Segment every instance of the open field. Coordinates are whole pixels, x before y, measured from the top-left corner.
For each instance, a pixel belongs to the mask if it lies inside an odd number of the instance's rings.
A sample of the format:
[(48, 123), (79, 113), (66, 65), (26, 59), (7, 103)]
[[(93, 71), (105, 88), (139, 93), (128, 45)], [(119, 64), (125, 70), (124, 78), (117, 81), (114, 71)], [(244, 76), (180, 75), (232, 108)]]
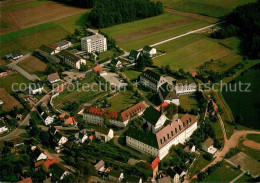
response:
[(175, 14), (169, 13), (165, 13), (165, 14), (141, 20), (118, 25), (103, 29), (101, 30), (114, 38), (118, 43), (118, 45), (124, 49), (128, 50), (135, 49), (139, 49), (146, 45), (148, 45), (170, 38), (195, 29), (209, 25), (207, 22), (190, 18), (183, 16)]
[(133, 96), (134, 94), (129, 91), (123, 92), (125, 91), (123, 91), (119, 93), (115, 96), (109, 99), (108, 101), (111, 102), (111, 107), (107, 108), (107, 110), (115, 111), (116, 112), (120, 112), (121, 110), (125, 110), (127, 108), (131, 105), (136, 103), (137, 101)]
[(2, 11), (1, 22), (5, 22), (3, 27), (3, 23), (1, 23), (1, 29), (0, 34), (4, 34), (18, 30), (48, 22), (56, 20), (73, 15), (87, 11), (84, 9), (66, 6), (58, 3), (47, 1), (33, 1), (31, 2), (25, 3), (11, 6), (7, 7), (1, 8)]
[[(165, 8), (175, 9), (178, 10), (188, 12), (204, 15), (215, 17), (220, 17), (226, 15), (232, 11), (237, 6), (253, 2), (255, 2), (258, 0), (235, 0), (237, 1), (231, 0), (220, 1), (210, 0), (203, 0), (205, 1), (197, 0), (161, 0), (162, 3)], [(153, 0), (156, 1), (158, 0)]]
[(27, 51), (17, 44), (12, 41), (7, 42), (2, 44), (0, 44), (0, 57), (1, 63), (4, 63), (5, 61), (3, 59), (5, 55), (10, 53), (11, 52), (15, 50), (19, 50), (24, 54), (25, 54), (29, 51)]
[[(256, 149), (255, 150), (255, 143), (254, 146), (250, 147), (246, 146), (247, 145), (243, 143), (249, 140), (243, 140), (241, 141), (240, 141), (237, 147), (240, 151), (244, 153), (258, 161), (260, 161), (260, 151)], [(258, 148), (258, 145), (257, 146), (256, 148)], [(252, 142), (254, 142), (253, 140)], [(258, 144), (260, 143), (256, 143)]]
[(44, 71), (46, 68), (48, 66), (37, 58), (33, 56), (31, 56), (18, 63), (18, 67), (19, 66), (25, 70), (30, 73), (34, 73), (40, 71)]
[(108, 51), (100, 52), (98, 56), (100, 58), (97, 60), (101, 60), (104, 59), (108, 57), (112, 57), (114, 53), (112, 50), (106, 50)]
[(11, 111), (9, 110), (13, 109), (14, 106), (18, 106), (16, 107), (20, 108), (23, 106), (18, 102), (20, 101), (18, 101), (12, 96), (3, 88), (0, 88), (0, 101), (1, 99), (4, 103), (2, 109), (5, 111)]
[[(29, 82), (29, 80), (25, 78), (25, 77), (18, 73), (14, 73), (6, 77), (2, 78), (0, 78), (0, 85), (3, 89), (4, 87), (6, 91), (10, 93), (11, 91), (12, 93), (12, 84), (15, 83), (21, 84), (22, 83), (28, 84)], [(14, 89), (18, 89), (18, 86), (14, 86)]]
[(137, 79), (141, 73), (141, 72), (135, 70), (131, 70), (130, 69), (126, 70), (122, 73), (125, 74), (126, 77), (130, 80)]
[(203, 182), (229, 182), (231, 181), (240, 174), (242, 173), (242, 171), (237, 169), (230, 164), (226, 162), (224, 162), (222, 166), (217, 168), (216, 170), (205, 179), (204, 178)]
[[(189, 170), (189, 176), (191, 177), (196, 174), (200, 172), (202, 168), (203, 168), (211, 162), (203, 158), (203, 154), (198, 155), (197, 153), (196, 156), (196, 160)], [(204, 153), (203, 151), (202, 153)]]
[(249, 140), (250, 140), (254, 141), (258, 143), (260, 143), (260, 135), (258, 134), (249, 134), (245, 137)]
[(187, 111), (193, 110), (191, 109), (197, 110), (198, 106), (198, 102), (197, 102), (195, 94), (190, 94), (188, 95), (180, 95), (179, 99), (180, 101), (181, 107), (185, 110), (189, 110)]
[(220, 41), (220, 43), (233, 50), (237, 53), (241, 52), (240, 51), (239, 47), (240, 45), (241, 40), (239, 38), (235, 37), (229, 37), (231, 38), (227, 38)]

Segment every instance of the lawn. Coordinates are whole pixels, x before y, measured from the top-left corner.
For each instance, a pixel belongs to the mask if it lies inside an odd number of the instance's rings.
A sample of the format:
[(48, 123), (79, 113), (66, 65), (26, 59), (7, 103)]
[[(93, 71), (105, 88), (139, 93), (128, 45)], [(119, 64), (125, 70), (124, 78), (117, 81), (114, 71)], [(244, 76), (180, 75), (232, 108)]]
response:
[[(19, 50), (23, 53), (21, 54), (25, 54), (29, 52), (27, 51), (19, 45), (12, 41), (8, 41), (10, 42), (6, 42), (2, 44), (0, 44), (0, 55), (1, 63), (3, 62), (4, 64), (4, 60), (3, 59), (5, 56), (6, 55), (15, 50)], [(1, 36), (0, 38), (0, 43), (1, 41)]]
[(0, 101), (1, 99), (4, 103), (2, 107), (3, 110), (6, 111), (11, 111), (9, 110), (13, 109), (14, 106), (18, 106), (16, 107), (20, 108), (23, 106), (19, 103), (20, 102), (15, 99), (17, 98), (15, 98), (7, 92), (4, 88), (0, 88)]
[(141, 72), (135, 70), (131, 70), (130, 69), (126, 70), (122, 73), (125, 74), (128, 79), (131, 80), (137, 79), (141, 73)]
[(250, 182), (254, 182), (254, 179), (252, 177), (245, 174), (236, 181), (234, 182), (237, 183)]
[(135, 97), (133, 97), (134, 94), (132, 92), (128, 91), (123, 91), (119, 93), (115, 96), (110, 98), (108, 101), (111, 102), (111, 107), (107, 108), (107, 110), (116, 111), (114, 112), (119, 112), (126, 109), (127, 108), (132, 104), (135, 104), (137, 101)]
[(237, 169), (230, 164), (229, 164), (226, 162), (224, 162), (222, 166), (217, 168), (216, 170), (205, 179), (204, 178), (203, 182), (229, 182), (233, 180), (236, 177), (242, 173), (242, 171)]
[(222, 146), (223, 148), (224, 144), (224, 139), (222, 130), (221, 125), (219, 121), (215, 122), (214, 121), (213, 126), (216, 137), (216, 139), (218, 139)]
[(114, 26), (108, 28), (102, 29), (102, 31), (113, 37), (117, 42), (119, 46), (126, 50), (139, 49), (145, 46), (173, 37), (204, 26), (208, 25), (208, 23), (203, 21), (193, 19), (179, 15), (170, 13), (165, 13), (165, 14), (141, 20)]
[(97, 60), (102, 60), (108, 57), (112, 57), (114, 53), (112, 50), (106, 50), (108, 51), (100, 52), (98, 57), (100, 58)]
[(204, 63), (209, 61), (212, 59), (217, 60), (232, 53), (232, 51), (216, 42), (202, 35), (198, 34), (192, 34), (194, 35), (189, 35), (179, 39), (174, 40), (158, 46), (155, 48), (166, 51), (166, 55), (157, 58), (153, 60), (155, 65), (160, 66), (169, 64), (172, 68), (177, 70), (181, 68), (184, 69), (192, 69), (196, 68)]
[(18, 63), (18, 67), (19, 66), (28, 72), (32, 74), (36, 72), (43, 71), (46, 69), (47, 65), (41, 61), (37, 58), (33, 56), (31, 56)]
[[(189, 170), (189, 176), (191, 177), (196, 174), (200, 172), (201, 170), (202, 169), (210, 163), (210, 161), (204, 159), (202, 154), (198, 155), (197, 153), (196, 155), (196, 159), (193, 165), (192, 166)], [(203, 153), (202, 151), (201, 153)]]
[[(9, 93), (13, 92), (12, 89), (12, 84), (19, 84), (23, 83), (28, 84), (30, 81), (26, 78), (20, 74), (19, 73), (16, 73), (12, 74), (6, 77), (2, 78), (0, 78), (0, 85), (2, 88), (6, 88), (4, 89)], [(13, 87), (16, 91), (18, 89), (18, 85), (14, 85)]]
[(249, 134), (245, 137), (249, 140), (250, 140), (260, 143), (260, 135), (258, 134)]
[(180, 103), (181, 107), (185, 110), (189, 110), (187, 111), (193, 110), (191, 109), (197, 110), (198, 106), (198, 102), (197, 102), (195, 94), (190, 94), (186, 95), (180, 95), (179, 100), (180, 98)]
[[(258, 0), (227, 0), (223, 1), (207, 0), (202, 1), (200, 0), (161, 0), (161, 3), (162, 1), (164, 7), (168, 8), (175, 9), (182, 11), (194, 13), (215, 17), (220, 17), (228, 14), (229, 13), (237, 6), (253, 2), (255, 2)], [(154, 0), (152, 1), (156, 1), (158, 0)]]
[(231, 38), (227, 38), (220, 41), (220, 43), (233, 50), (237, 53), (241, 52), (240, 51), (239, 47), (240, 45), (241, 40), (239, 38), (235, 37), (229, 37)]

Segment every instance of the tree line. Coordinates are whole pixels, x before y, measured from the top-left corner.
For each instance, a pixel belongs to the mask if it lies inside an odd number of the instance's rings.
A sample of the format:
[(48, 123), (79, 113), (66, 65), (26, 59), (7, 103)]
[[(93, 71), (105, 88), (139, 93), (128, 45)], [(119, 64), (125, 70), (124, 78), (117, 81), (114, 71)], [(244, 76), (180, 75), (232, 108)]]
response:
[(72, 0), (52, 0), (54, 1), (69, 5), (83, 8), (92, 8), (94, 6), (95, 0), (76, 0), (78, 1)]
[(99, 28), (109, 27), (110, 26), (123, 23), (141, 19), (154, 16), (159, 15), (163, 13), (163, 9), (162, 4), (161, 2), (152, 2), (149, 0), (96, 0), (95, 4), (89, 15), (89, 22), (90, 22), (92, 26)]
[(255, 59), (260, 58), (260, 1), (257, 1), (259, 2), (244, 5), (236, 8), (227, 16), (223, 19), (225, 22), (220, 30), (216, 31), (211, 34), (211, 37), (215, 38), (219, 38), (221, 39), (233, 36), (237, 36), (241, 38), (241, 51), (243, 55), (245, 55), (250, 58)]

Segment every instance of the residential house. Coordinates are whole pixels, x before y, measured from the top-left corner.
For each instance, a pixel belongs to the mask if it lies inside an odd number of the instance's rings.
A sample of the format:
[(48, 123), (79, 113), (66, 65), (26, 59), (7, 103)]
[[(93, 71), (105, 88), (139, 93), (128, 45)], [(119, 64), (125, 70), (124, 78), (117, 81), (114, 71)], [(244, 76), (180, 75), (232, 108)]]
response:
[(135, 50), (131, 50), (131, 51), (128, 57), (129, 58), (129, 62), (134, 63), (139, 57), (141, 53), (140, 52)]
[(173, 183), (171, 177), (169, 176), (165, 176), (165, 177), (158, 179), (158, 183)]
[(68, 138), (62, 133), (53, 126), (51, 126), (50, 131), (53, 137), (53, 141), (59, 146), (63, 145), (64, 144), (68, 141)]
[(175, 168), (174, 166), (174, 171), (178, 174), (180, 179), (184, 176), (185, 176), (187, 172), (183, 169), (178, 166), (176, 166)]
[(23, 57), (23, 56), (20, 50), (16, 50), (12, 52), (5, 56), (6, 59), (11, 59), (15, 60), (20, 58)]
[(0, 78), (4, 77), (8, 75), (8, 72), (1, 72), (0, 74)]
[(158, 174), (158, 167), (160, 160), (157, 156), (150, 165), (150, 163), (146, 163), (147, 167), (151, 170), (153, 171), (153, 178), (157, 178), (156, 177)]
[(118, 183), (122, 182), (122, 181), (124, 178), (124, 173), (119, 172), (114, 170), (111, 170), (109, 173), (109, 180), (113, 182), (120, 182)]
[(164, 123), (166, 122), (167, 118), (165, 115), (161, 114), (161, 112), (157, 111), (154, 107), (150, 106), (144, 111), (142, 118), (143, 116), (143, 120), (145, 124), (146, 122), (148, 126), (148, 128), (151, 132), (155, 134), (158, 131), (162, 128), (163, 128)]
[(140, 83), (144, 86), (152, 90), (153, 91), (157, 92), (160, 86), (166, 82), (168, 81), (163, 77), (156, 73), (151, 70), (148, 70), (147, 68), (147, 70), (143, 72), (140, 76)]
[(47, 158), (47, 156), (41, 148), (37, 146), (32, 146), (31, 149), (33, 157), (35, 161), (46, 160)]
[(88, 135), (86, 131), (86, 129), (84, 129), (75, 134), (75, 137), (76, 141), (82, 144), (88, 139)]
[(134, 105), (130, 107), (124, 111), (120, 113), (103, 109), (92, 107), (86, 107), (83, 111), (83, 119), (87, 122), (99, 125), (103, 125), (104, 123), (104, 119), (106, 118), (110, 124), (120, 127), (124, 127), (128, 125), (129, 121), (130, 121), (136, 117), (142, 115), (144, 110), (146, 109), (146, 106), (141, 102), (139, 103)]
[(47, 78), (50, 83), (54, 83), (60, 81), (60, 77), (59, 77), (58, 73), (53, 73), (49, 75), (48, 76)]
[(195, 82), (191, 79), (184, 79), (182, 80), (177, 80), (175, 86), (176, 94), (180, 94), (178, 95), (184, 94), (188, 94), (196, 92), (197, 88), (197, 86)]
[(0, 134), (10, 131), (9, 130), (7, 126), (3, 126), (1, 127), (0, 128)]
[(78, 56), (67, 50), (63, 50), (59, 52), (58, 55), (64, 63), (65, 63), (75, 69), (80, 69), (82, 64), (86, 65), (86, 60), (81, 58), (81, 57)]
[(105, 162), (102, 160), (99, 161), (99, 162), (95, 164), (94, 168), (98, 171), (104, 171), (105, 169)]
[(96, 34), (94, 35), (82, 38), (81, 39), (81, 47), (83, 51), (87, 51), (89, 53), (97, 51), (98, 52), (102, 52), (107, 50), (107, 41), (106, 37), (102, 36), (104, 35), (98, 34)]
[(214, 147), (214, 140), (212, 138), (208, 138), (202, 145), (202, 150), (204, 150), (204, 151), (213, 155), (213, 157), (215, 157), (218, 150), (216, 150), (218, 149)]
[(34, 94), (32, 95), (39, 94), (43, 93), (43, 89), (45, 89), (42, 87), (44, 86), (39, 83), (30, 83), (29, 86), (29, 93), (30, 95)]
[(151, 57), (156, 54), (156, 48), (151, 47), (147, 45), (143, 48), (143, 53), (149, 55)]
[(114, 131), (111, 129), (99, 126), (95, 129), (95, 137), (101, 141), (103, 142), (107, 142), (111, 140), (114, 136)]
[(68, 117), (67, 119), (66, 117), (64, 124), (67, 125), (71, 125), (76, 126), (77, 124), (76, 118), (74, 117)]
[(180, 180), (180, 176), (171, 166), (170, 168), (168, 168), (167, 172), (169, 176), (170, 174), (171, 179), (172, 177), (171, 182), (174, 183), (180, 183), (181, 181)]
[(186, 114), (177, 120), (172, 122), (166, 126), (161, 128), (161, 129), (154, 134), (150, 134), (130, 128), (127, 133), (126, 138), (126, 144), (130, 146), (135, 149), (153, 156), (158, 156), (161, 161), (169, 152), (169, 149), (174, 145), (181, 143), (183, 144), (192, 134), (197, 128), (197, 120), (188, 114)]
[(69, 175), (70, 173), (63, 165), (56, 163), (55, 163), (51, 165), (51, 172), (53, 173), (54, 177), (55, 177), (60, 180), (63, 180), (65, 176)]
[(46, 126), (51, 124), (55, 121), (54, 120), (55, 115), (51, 115), (51, 113), (49, 111), (48, 107), (43, 107), (46, 105), (42, 103), (40, 105), (36, 107), (38, 114), (43, 121)]
[(46, 57), (50, 55), (53, 55), (59, 52), (59, 51), (54, 48), (51, 47), (44, 44), (40, 46), (36, 51), (43, 56)]
[(15, 148), (16, 147), (17, 147), (21, 145), (24, 145), (24, 141), (23, 138), (20, 137), (16, 137), (10, 140)]
[(23, 179), (17, 182), (18, 183), (33, 183), (31, 177), (27, 177), (29, 178), (21, 178)]
[(179, 96), (177, 95), (175, 90), (172, 85), (171, 85), (166, 82), (167, 83), (165, 83), (159, 87), (159, 91), (158, 94), (160, 99), (162, 103), (165, 103), (166, 102), (170, 104), (171, 103), (173, 103), (178, 106), (180, 105)]
[(116, 59), (112, 59), (110, 63), (111, 66), (118, 68), (122, 67), (122, 65), (121, 61), (120, 61)]
[(196, 151), (196, 147), (193, 145), (190, 147), (188, 144), (185, 148), (184, 146), (184, 151), (190, 153), (195, 152)]
[(50, 166), (56, 163), (57, 165), (58, 163), (58, 162), (56, 158), (56, 157), (51, 158), (53, 159), (49, 159), (45, 161), (44, 160), (43, 167), (44, 167), (43, 170), (49, 172)]
[(58, 42), (51, 46), (53, 47), (57, 50), (59, 51), (67, 49), (73, 46), (71, 42), (66, 40), (63, 40)]
[(108, 75), (107, 74), (107, 72), (103, 71), (103, 69), (99, 66), (97, 66), (93, 68), (94, 72), (97, 73), (99, 72), (100, 76)]

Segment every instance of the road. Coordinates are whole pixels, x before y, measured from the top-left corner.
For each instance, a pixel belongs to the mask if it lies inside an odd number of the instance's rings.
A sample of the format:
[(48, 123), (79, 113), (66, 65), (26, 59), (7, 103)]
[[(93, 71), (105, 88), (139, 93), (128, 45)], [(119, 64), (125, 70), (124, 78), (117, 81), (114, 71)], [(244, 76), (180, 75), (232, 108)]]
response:
[(38, 76), (29, 74), (29, 73), (22, 69), (21, 67), (17, 66), (18, 63), (31, 56), (31, 52), (30, 54), (28, 54), (19, 59), (18, 59), (15, 61), (7, 65), (9, 67), (16, 70), (17, 71), (21, 74), (28, 79), (32, 81), (36, 80), (40, 80), (40, 78)]
[[(238, 144), (241, 137), (245, 137), (248, 134), (260, 134), (260, 131), (242, 130), (235, 130), (233, 134), (232, 135), (228, 141), (226, 138), (224, 148), (220, 151), (218, 153), (215, 159), (209, 164), (201, 170), (201, 172), (205, 171), (207, 168), (223, 160), (226, 154), (227, 153), (228, 153), (230, 149), (236, 147)], [(197, 174), (193, 176), (192, 179), (197, 179)]]
[[(223, 23), (224, 22), (220, 22), (218, 23), (212, 24), (208, 26), (201, 28), (191, 31), (188, 32), (174, 37), (167, 39), (163, 41), (158, 42), (149, 46), (153, 47), (158, 46), (158, 45), (163, 44), (170, 41), (186, 36), (194, 33), (199, 32), (206, 29), (213, 27), (219, 24)], [(138, 50), (136, 51), (141, 51), (142, 49), (142, 48)]]

